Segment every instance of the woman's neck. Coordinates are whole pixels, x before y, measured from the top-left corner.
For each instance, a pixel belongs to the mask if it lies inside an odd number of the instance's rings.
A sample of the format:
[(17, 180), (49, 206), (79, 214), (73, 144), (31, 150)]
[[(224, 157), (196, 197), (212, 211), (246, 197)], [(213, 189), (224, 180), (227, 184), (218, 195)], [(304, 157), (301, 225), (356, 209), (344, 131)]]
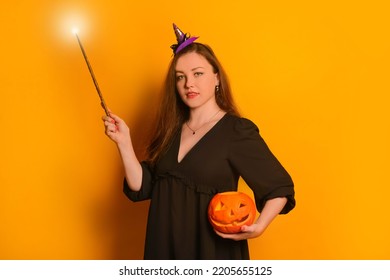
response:
[(195, 125), (195, 126), (200, 125), (206, 122), (209, 122), (213, 117), (217, 117), (215, 115), (219, 114), (221, 110), (218, 105), (215, 103), (207, 106), (205, 106), (206, 104), (203, 106), (196, 108), (192, 108), (191, 107), (189, 116), (188, 123)]

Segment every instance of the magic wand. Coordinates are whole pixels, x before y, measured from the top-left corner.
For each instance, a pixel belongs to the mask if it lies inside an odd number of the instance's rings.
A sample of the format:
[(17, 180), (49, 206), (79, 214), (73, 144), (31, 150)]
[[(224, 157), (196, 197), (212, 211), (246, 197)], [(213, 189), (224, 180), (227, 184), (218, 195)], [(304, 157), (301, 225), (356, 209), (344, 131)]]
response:
[(84, 58), (89, 70), (91, 76), (98, 94), (101, 102), (101, 106), (102, 106), (107, 116), (109, 116), (109, 112), (105, 102), (102, 94), (95, 76), (91, 65), (90, 64), (87, 56), (83, 46), (80, 39), (78, 35), (78, 30), (74, 29), (73, 32), (75, 35), (77, 39), (82, 52)]

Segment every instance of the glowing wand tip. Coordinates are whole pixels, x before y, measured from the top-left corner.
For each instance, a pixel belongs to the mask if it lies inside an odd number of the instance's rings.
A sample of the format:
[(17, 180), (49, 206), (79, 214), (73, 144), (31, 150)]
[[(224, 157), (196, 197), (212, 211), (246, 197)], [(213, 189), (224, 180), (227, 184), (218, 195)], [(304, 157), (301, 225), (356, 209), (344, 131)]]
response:
[(79, 33), (79, 29), (76, 27), (75, 26), (72, 30), (72, 32), (75, 36), (76, 35)]

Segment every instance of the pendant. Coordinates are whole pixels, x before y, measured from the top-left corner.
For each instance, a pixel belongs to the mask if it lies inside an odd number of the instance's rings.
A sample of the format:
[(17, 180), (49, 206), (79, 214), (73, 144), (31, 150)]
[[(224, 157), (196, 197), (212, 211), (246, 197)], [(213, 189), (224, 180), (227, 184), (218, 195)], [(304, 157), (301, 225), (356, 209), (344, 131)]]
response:
[(195, 135), (195, 131), (194, 130), (192, 134)]

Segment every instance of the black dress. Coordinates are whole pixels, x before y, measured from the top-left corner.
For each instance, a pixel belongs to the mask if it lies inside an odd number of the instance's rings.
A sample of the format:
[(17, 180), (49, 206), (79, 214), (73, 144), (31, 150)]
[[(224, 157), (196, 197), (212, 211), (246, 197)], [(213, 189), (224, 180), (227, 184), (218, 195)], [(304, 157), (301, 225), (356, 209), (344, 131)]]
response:
[(208, 221), (207, 210), (209, 202), (215, 193), (236, 190), (240, 175), (253, 191), (258, 211), (261, 212), (266, 200), (277, 197), (287, 197), (288, 201), (281, 214), (287, 213), (295, 207), (294, 187), (290, 176), (270, 151), (260, 135), (257, 127), (249, 120), (226, 114), (185, 156), (179, 163), (178, 154), (181, 136), (179, 131), (170, 148), (157, 164), (153, 171), (145, 162), (142, 162), (143, 174), (142, 186), (140, 191), (134, 192), (130, 190), (125, 179), (124, 188), (125, 194), (133, 201), (151, 199), (148, 220), (144, 255), (144, 259), (249, 259), (249, 253), (247, 241), (235, 241), (222, 238), (216, 235)]

